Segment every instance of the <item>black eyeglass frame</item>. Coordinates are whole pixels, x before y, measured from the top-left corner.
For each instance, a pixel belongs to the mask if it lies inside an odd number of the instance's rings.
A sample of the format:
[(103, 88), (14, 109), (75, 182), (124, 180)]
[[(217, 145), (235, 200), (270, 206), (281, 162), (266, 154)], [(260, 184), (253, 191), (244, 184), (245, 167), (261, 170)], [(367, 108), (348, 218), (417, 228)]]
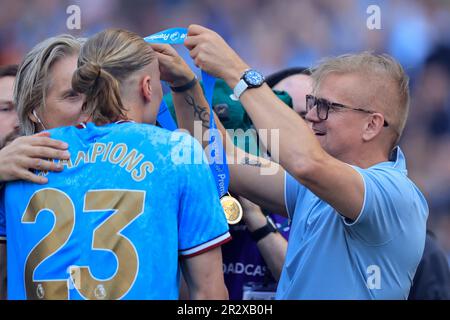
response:
[[(318, 98), (312, 95), (307, 94), (306, 97), (306, 111), (308, 112), (316, 106), (317, 117), (321, 120), (327, 120), (330, 108), (332, 107), (348, 109), (367, 113), (372, 114), (376, 113), (376, 112), (369, 110), (361, 108), (357, 108), (338, 103), (332, 102), (326, 99), (322, 98)], [(325, 117), (320, 117), (319, 104), (321, 109), (325, 105)], [(389, 127), (388, 121), (384, 120), (383, 127)]]

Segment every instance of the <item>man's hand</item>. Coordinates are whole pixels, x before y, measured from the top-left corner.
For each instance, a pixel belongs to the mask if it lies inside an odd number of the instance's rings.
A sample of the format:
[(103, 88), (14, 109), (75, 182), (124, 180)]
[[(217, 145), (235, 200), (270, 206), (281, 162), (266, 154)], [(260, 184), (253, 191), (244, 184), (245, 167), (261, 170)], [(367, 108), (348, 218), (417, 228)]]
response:
[(157, 44), (151, 44), (151, 46), (156, 53), (157, 53), (160, 71), (161, 80), (168, 82), (170, 86), (176, 87), (181, 86), (189, 82), (195, 77), (193, 72), (182, 58), (181, 58), (173, 47), (169, 45)]
[(261, 209), (259, 206), (243, 197), (239, 196), (239, 201), (243, 209), (244, 214), (243, 215), (243, 220), (247, 226), (248, 230), (252, 232), (260, 228), (266, 226), (267, 220)]
[(249, 68), (248, 66), (224, 40), (220, 35), (213, 31), (199, 25), (190, 25), (188, 29), (188, 35), (184, 43), (184, 44), (190, 51), (190, 55), (193, 59), (197, 67), (216, 77), (224, 79), (231, 88), (235, 87), (244, 71)]
[(9, 144), (0, 150), (0, 182), (19, 180), (25, 180), (43, 185), (49, 181), (46, 177), (38, 176), (29, 170), (32, 169), (47, 171), (62, 171), (62, 165), (43, 159), (54, 159), (67, 160), (71, 157), (67, 150), (68, 146), (66, 143), (49, 138), (50, 132), (43, 132), (35, 135), (19, 137)]

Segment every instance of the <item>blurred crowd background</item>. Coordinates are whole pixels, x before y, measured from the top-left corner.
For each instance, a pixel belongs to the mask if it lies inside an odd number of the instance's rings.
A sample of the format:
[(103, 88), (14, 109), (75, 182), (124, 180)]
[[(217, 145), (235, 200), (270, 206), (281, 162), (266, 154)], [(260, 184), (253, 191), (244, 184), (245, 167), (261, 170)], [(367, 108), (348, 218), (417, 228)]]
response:
[[(201, 24), (212, 28), (223, 36), (249, 64), (267, 74), (286, 67), (295, 66), (313, 66), (323, 57), (364, 50), (389, 53), (401, 62), (411, 77), (411, 91), (412, 101), (409, 121), (401, 145), (407, 157), (410, 177), (415, 181), (427, 197), (430, 207), (429, 229), (435, 233), (446, 251), (450, 262), (450, 25), (450, 0), (406, 0), (384, 1), (370, 0), (230, 0), (226, 1), (208, 0), (70, 0), (0, 0), (0, 64), (18, 63), (26, 52), (37, 43), (50, 36), (63, 33), (68, 33), (79, 36), (88, 36), (107, 27), (117, 27), (126, 28), (145, 36), (170, 27), (185, 27), (192, 23)], [(81, 30), (69, 30), (65, 24), (69, 16), (65, 10), (71, 5), (78, 5), (81, 10)], [(381, 9), (381, 30), (370, 30), (367, 26), (367, 7), (374, 4)], [(188, 58), (187, 51), (179, 49), (183, 56)]]

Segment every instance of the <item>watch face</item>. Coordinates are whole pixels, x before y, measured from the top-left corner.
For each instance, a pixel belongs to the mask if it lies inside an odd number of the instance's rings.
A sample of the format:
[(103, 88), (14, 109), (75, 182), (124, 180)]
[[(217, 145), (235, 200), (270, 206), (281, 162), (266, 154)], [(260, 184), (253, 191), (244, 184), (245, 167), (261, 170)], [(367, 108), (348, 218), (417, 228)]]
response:
[(250, 70), (244, 74), (244, 81), (250, 86), (261, 86), (264, 81), (265, 80), (263, 75), (260, 73), (254, 70)]

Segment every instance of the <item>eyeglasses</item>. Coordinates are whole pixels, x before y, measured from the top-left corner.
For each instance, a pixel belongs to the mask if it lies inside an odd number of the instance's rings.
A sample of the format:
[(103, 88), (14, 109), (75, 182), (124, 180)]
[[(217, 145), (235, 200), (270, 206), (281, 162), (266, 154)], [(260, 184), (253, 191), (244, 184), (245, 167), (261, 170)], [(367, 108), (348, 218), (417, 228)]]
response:
[[(360, 108), (356, 108), (337, 103), (327, 100), (323, 98), (318, 98), (312, 95), (306, 95), (306, 111), (308, 112), (316, 106), (317, 117), (321, 120), (328, 120), (328, 115), (330, 108), (343, 108), (352, 110), (357, 111), (365, 112), (366, 113), (373, 114), (376, 112)], [(389, 126), (386, 120), (384, 120), (384, 128)]]

